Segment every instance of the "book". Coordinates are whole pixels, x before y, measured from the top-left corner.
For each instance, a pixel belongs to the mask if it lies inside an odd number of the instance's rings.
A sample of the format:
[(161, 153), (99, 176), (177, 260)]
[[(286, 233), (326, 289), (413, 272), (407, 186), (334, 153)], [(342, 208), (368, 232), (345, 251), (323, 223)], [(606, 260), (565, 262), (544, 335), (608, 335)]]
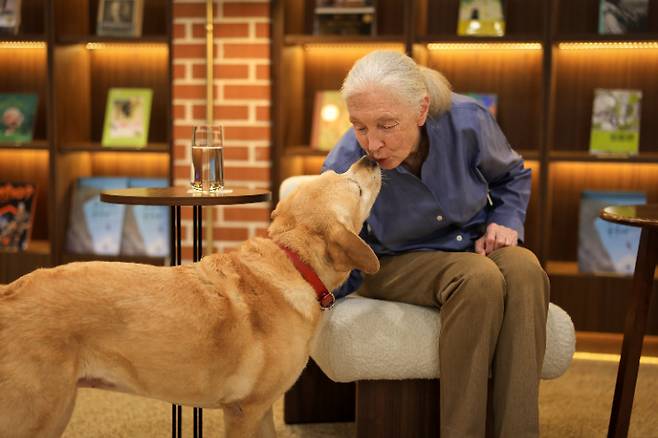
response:
[(0, 34), (17, 34), (19, 30), (21, 21), (21, 0), (0, 0)]
[(479, 93), (469, 92), (464, 94), (473, 98), (477, 101), (483, 106), (491, 113), (494, 118), (496, 118), (497, 112), (497, 101), (498, 99), (496, 94), (490, 93)]
[(97, 35), (102, 36), (129, 37), (137, 37), (141, 36), (142, 30), (143, 8), (143, 0), (99, 0), (97, 20)]
[(101, 190), (127, 188), (129, 179), (124, 177), (84, 177), (78, 179), (71, 196), (71, 204), (69, 222), (67, 232), (67, 248), (70, 252), (85, 254), (116, 255), (120, 254), (120, 249), (126, 206), (121, 204), (113, 204), (100, 202), (100, 194)]
[(361, 0), (316, 0), (316, 6), (314, 12), (314, 21), (313, 32), (317, 35), (376, 35), (376, 8), (371, 1)]
[(5, 181), (0, 183), (0, 250), (21, 251), (27, 248), (30, 238), (35, 209), (36, 198), (37, 190), (34, 184), (27, 182), (15, 182)]
[(30, 142), (33, 137), (33, 132), (38, 103), (38, 95), (34, 93), (0, 93), (0, 143), (17, 143)]
[(111, 88), (108, 93), (102, 140), (102, 146), (115, 146), (144, 147), (147, 143), (153, 90), (144, 88)]
[(599, 34), (622, 34), (646, 32), (648, 29), (648, 16), (649, 0), (600, 0), (599, 7), (599, 13), (598, 28)]
[[(139, 255), (157, 257), (168, 257), (170, 250), (170, 211), (167, 206), (128, 205), (126, 209), (120, 253), (124, 255)], [(168, 187), (167, 178), (129, 178), (129, 187)]]
[(459, 10), (457, 32), (459, 36), (504, 36), (506, 23), (504, 17), (502, 0), (459, 0)]
[(594, 96), (590, 142), (590, 153), (598, 154), (637, 155), (639, 150), (640, 117), (642, 94), (641, 90), (604, 89), (595, 89)]
[(646, 203), (645, 193), (637, 192), (609, 191), (596, 191), (586, 190), (581, 193), (579, 220), (578, 253), (578, 264), (580, 272), (589, 273), (615, 273), (627, 275), (632, 274), (634, 270), (641, 232), (641, 228), (622, 225), (606, 221), (599, 217), (600, 210), (605, 207), (613, 205), (637, 205)]
[(310, 146), (313, 148), (326, 151), (331, 150), (350, 127), (349, 114), (345, 103), (339, 91), (332, 90), (316, 91), (314, 106)]

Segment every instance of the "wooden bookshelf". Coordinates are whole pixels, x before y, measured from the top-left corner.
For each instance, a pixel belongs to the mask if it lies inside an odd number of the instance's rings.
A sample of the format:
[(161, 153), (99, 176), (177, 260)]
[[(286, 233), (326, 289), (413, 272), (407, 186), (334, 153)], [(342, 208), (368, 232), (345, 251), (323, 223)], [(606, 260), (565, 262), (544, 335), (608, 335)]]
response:
[[(501, 38), (474, 38), (456, 36), (459, 0), (380, 0), (377, 4), (378, 36), (335, 37), (312, 35), (313, 0), (284, 0), (272, 2), (272, 155), (273, 159), (272, 186), (275, 195), (282, 180), (291, 175), (318, 173), (325, 155), (309, 148), (313, 96), (317, 90), (338, 89), (353, 62), (370, 50), (385, 48), (403, 51), (422, 64), (439, 70), (450, 80), (456, 92), (492, 92), (498, 95), (498, 121), (513, 147), (522, 154), (533, 171), (533, 186), (526, 224), (526, 243), (539, 257), (552, 280), (552, 300), (570, 313), (578, 330), (603, 331), (621, 331), (630, 277), (582, 275), (577, 268), (579, 193), (585, 189), (644, 191), (649, 202), (658, 202), (658, 126), (652, 119), (658, 110), (658, 6), (650, 1), (648, 31), (640, 34), (598, 35), (597, 30), (599, 0), (507, 0), (506, 5), (506, 35)], [(597, 157), (589, 154), (589, 139), (594, 88), (635, 88), (643, 91), (639, 156), (633, 157)], [(650, 321), (658, 321), (658, 297), (654, 298)], [(648, 333), (658, 334), (658, 323), (650, 324)]]
[[(18, 35), (0, 36), (0, 92), (32, 92), (38, 94), (39, 102), (33, 141), (22, 145), (0, 144), (0, 173), (3, 179), (31, 181), (37, 183), (38, 191), (31, 243), (26, 251), (15, 253), (0, 253), (0, 283), (6, 283), (41, 266), (50, 266), (76, 260), (95, 260), (104, 258), (90, 254), (67, 254), (65, 249), (71, 184), (79, 177), (98, 176), (171, 177), (172, 126), (171, 92), (172, 80), (171, 43), (172, 1), (144, 0), (142, 38), (101, 37), (96, 35), (97, 0), (22, 0), (22, 24)], [(149, 131), (149, 144), (143, 148), (105, 148), (100, 145), (108, 89), (113, 87), (131, 87), (150, 88), (154, 90)], [(163, 258), (108, 257), (107, 259), (163, 264)]]

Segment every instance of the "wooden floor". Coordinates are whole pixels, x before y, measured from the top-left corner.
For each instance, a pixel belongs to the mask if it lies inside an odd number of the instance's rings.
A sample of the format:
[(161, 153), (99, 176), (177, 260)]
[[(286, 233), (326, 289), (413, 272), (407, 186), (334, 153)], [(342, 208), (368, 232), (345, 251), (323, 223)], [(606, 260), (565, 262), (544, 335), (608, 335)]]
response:
[[(620, 354), (623, 337), (623, 334), (592, 332), (579, 332), (576, 333), (576, 351), (581, 352), (601, 353), (610, 354)], [(645, 336), (642, 354), (644, 356), (649, 356), (658, 357), (658, 336)]]

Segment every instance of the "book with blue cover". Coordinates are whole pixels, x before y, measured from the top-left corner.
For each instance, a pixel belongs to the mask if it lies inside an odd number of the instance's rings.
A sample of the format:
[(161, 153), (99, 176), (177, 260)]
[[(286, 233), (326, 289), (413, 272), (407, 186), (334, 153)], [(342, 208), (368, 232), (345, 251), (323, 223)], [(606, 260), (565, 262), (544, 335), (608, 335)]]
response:
[(579, 226), (578, 263), (580, 272), (587, 273), (614, 273), (626, 275), (632, 275), (634, 271), (641, 232), (641, 228), (622, 225), (606, 221), (599, 217), (600, 210), (605, 207), (615, 205), (637, 205), (646, 204), (646, 194), (639, 192), (607, 191), (594, 191), (588, 190), (581, 193)]
[[(129, 205), (126, 210), (120, 254), (125, 255), (138, 255), (156, 257), (168, 257), (170, 250), (170, 216), (169, 207), (163, 206)], [(156, 187), (168, 187), (168, 180), (164, 178), (130, 178), (129, 187), (141, 187), (145, 188)]]
[(70, 216), (67, 232), (67, 248), (70, 252), (82, 254), (116, 255), (120, 253), (123, 227), (126, 205), (100, 202), (100, 192), (104, 190), (127, 188), (130, 180), (125, 177), (84, 177), (78, 179), (72, 194)]

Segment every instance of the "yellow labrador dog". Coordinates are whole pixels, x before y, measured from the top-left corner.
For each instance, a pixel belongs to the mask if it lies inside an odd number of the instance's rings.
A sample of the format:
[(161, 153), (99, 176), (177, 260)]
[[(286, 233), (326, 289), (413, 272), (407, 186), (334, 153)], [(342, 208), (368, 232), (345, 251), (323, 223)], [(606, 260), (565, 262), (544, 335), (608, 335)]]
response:
[(130, 393), (184, 405), (224, 409), (227, 436), (238, 438), (275, 436), (270, 407), (297, 379), (308, 359), (310, 346), (321, 319), (321, 307), (331, 305), (333, 297), (318, 288), (332, 290), (340, 285), (353, 267), (372, 274), (380, 268), (376, 255), (357, 235), (382, 185), (379, 167), (369, 159), (361, 159), (342, 175), (330, 171), (302, 186), (277, 205), (269, 231), (269, 238), (252, 238), (233, 253), (209, 255), (197, 263), (175, 267), (158, 267), (133, 263), (85, 262), (38, 270), (0, 288), (0, 437), (58, 437), (63, 433), (73, 410), (77, 387), (90, 386)]

